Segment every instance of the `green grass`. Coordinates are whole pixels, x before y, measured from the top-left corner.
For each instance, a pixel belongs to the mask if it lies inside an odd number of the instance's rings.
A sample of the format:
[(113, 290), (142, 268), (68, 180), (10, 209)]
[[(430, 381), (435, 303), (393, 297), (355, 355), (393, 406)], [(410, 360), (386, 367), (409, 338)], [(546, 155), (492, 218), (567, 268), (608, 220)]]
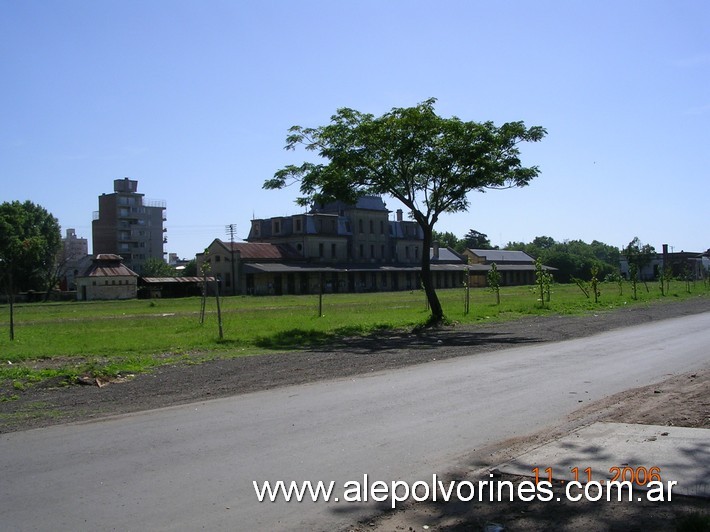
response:
[[(9, 390), (20, 391), (36, 382), (52, 379), (72, 383), (80, 374), (109, 377), (143, 372), (162, 364), (196, 363), (215, 358), (225, 358), (324, 345), (338, 338), (384, 330), (411, 329), (425, 322), (429, 314), (422, 291), (366, 294), (326, 294), (323, 298), (323, 316), (318, 317), (318, 296), (227, 297), (222, 299), (224, 340), (218, 339), (215, 299), (208, 300), (205, 324), (199, 324), (200, 298), (179, 299), (19, 304), (15, 306), (15, 341), (9, 341), (8, 328), (9, 312), (7, 306), (0, 306), (0, 382), (9, 383)], [(689, 295), (683, 282), (673, 282), (668, 296), (661, 297), (657, 284), (649, 284), (649, 291), (639, 284), (637, 301), (632, 299), (630, 284), (624, 284), (624, 294), (619, 296), (617, 284), (602, 284), (600, 304), (585, 297), (576, 285), (553, 285), (550, 302), (543, 309), (533, 287), (507, 287), (501, 289), (501, 305), (495, 305), (495, 295), (485, 288), (470, 290), (470, 313), (464, 316), (465, 292), (463, 288), (437, 291), (446, 315), (451, 322), (467, 324), (493, 320), (510, 320), (529, 315), (572, 314), (601, 311), (622, 306), (646, 304), (656, 300), (670, 301), (708, 293), (706, 287), (699, 283)]]

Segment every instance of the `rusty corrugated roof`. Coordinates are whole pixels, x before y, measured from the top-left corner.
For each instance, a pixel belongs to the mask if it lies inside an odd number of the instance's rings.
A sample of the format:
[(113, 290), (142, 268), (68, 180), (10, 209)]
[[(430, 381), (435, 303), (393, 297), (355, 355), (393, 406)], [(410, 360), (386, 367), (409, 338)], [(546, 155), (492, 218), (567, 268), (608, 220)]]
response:
[(261, 260), (269, 260), (302, 259), (303, 257), (291, 246), (287, 244), (260, 243), (248, 242), (233, 242), (235, 243), (224, 242), (225, 247), (239, 253), (242, 259), (252, 260), (256, 259)]
[(128, 276), (138, 277), (138, 274), (133, 271), (122, 263), (122, 257), (114, 254), (97, 254), (92, 260), (92, 264), (87, 269), (81, 277), (105, 277)]

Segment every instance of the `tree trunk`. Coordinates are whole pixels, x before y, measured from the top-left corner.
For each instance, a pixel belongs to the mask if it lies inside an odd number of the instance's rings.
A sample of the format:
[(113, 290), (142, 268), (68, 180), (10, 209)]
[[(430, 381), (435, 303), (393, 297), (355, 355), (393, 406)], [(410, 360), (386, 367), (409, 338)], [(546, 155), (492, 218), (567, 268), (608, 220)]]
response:
[(14, 341), (15, 337), (14, 330), (14, 294), (10, 294), (9, 300), (10, 320), (9, 329), (10, 341)]
[(443, 309), (436, 293), (431, 272), (430, 251), (432, 243), (432, 228), (421, 225), (424, 233), (421, 268), (421, 274), (422, 282), (431, 311), (431, 315), (429, 321), (429, 325), (439, 325), (444, 319)]
[(15, 337), (14, 326), (14, 287), (13, 280), (12, 269), (10, 269), (9, 274), (9, 292), (8, 290), (10, 317), (9, 330), (10, 340), (14, 341)]

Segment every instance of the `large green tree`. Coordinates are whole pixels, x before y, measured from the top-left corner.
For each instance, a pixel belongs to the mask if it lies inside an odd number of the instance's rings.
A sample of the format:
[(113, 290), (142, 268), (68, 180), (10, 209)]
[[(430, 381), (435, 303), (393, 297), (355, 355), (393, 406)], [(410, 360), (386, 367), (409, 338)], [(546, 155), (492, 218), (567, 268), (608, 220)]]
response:
[(451, 232), (439, 232), (434, 230), (432, 233), (432, 241), (437, 242), (443, 247), (449, 247), (453, 249), (458, 251), (460, 246), (460, 240)]
[(158, 258), (151, 257), (145, 261), (142, 270), (142, 277), (171, 277), (175, 276), (175, 269), (163, 260)]
[(463, 237), (463, 241), (465, 244), (465, 248), (472, 249), (494, 249), (487, 235), (478, 231), (474, 229), (470, 229), (467, 234)]
[(25, 290), (48, 290), (47, 283), (61, 244), (61, 235), (58, 220), (42, 207), (29, 201), (22, 202), (14, 201), (0, 204), (0, 278), (10, 303), (10, 337), (14, 340), (14, 323), (13, 306), (15, 293)]
[(353, 203), (361, 196), (369, 194), (392, 196), (406, 206), (423, 231), (423, 248), (421, 268), (422, 281), (432, 313), (430, 323), (442, 322), (444, 315), (431, 276), (429, 250), (435, 225), (442, 214), (466, 211), (469, 206), (468, 192), (526, 186), (540, 172), (536, 166), (525, 167), (521, 164), (519, 146), (521, 142), (537, 142), (545, 136), (546, 131), (538, 126), (527, 128), (523, 122), (509, 122), (497, 127), (491, 122), (463, 121), (456, 117), (444, 118), (437, 115), (434, 108), (435, 99), (431, 98), (411, 108), (395, 108), (379, 117), (346, 108), (338, 109), (328, 125), (316, 127), (293, 126), (288, 132), (286, 148), (293, 151), (298, 145), (316, 153), (326, 162), (308, 162), (284, 167), (263, 185), (268, 189), (279, 189), (298, 181), (302, 195), (297, 201), (301, 206), (336, 199)]

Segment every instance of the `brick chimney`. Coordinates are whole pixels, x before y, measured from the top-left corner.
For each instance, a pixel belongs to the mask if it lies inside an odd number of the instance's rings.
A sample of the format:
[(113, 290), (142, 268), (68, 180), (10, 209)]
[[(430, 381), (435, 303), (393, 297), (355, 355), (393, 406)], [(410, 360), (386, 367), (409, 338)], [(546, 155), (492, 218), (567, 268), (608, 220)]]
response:
[(433, 254), (432, 259), (434, 260), (438, 260), (439, 258), (439, 243), (438, 241), (434, 241), (432, 244), (433, 248)]
[(400, 222), (403, 221), (403, 213), (402, 209), (397, 209), (396, 214), (396, 221)]

